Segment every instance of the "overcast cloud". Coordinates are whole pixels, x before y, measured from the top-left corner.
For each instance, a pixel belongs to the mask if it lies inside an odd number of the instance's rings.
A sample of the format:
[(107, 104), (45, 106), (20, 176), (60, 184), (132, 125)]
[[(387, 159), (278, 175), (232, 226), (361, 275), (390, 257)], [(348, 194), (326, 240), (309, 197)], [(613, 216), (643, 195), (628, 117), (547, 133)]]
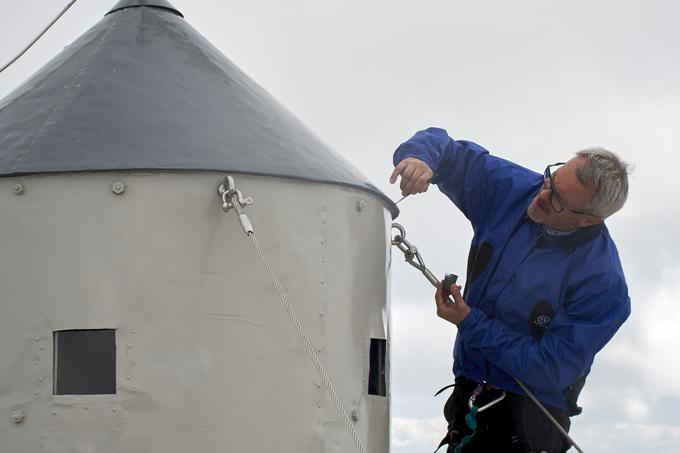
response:
[[(469, 1), (274, 1), (228, 2), (212, 0), (173, 0), (188, 22), (394, 199), (400, 198), (398, 190), (388, 184), (393, 149), (417, 130), (432, 126), (445, 127), (453, 137), (475, 141), (497, 154), (539, 171), (547, 164), (567, 158), (579, 148), (604, 145), (635, 165), (628, 205), (607, 222), (622, 257), (633, 304), (633, 315), (612, 342), (599, 354), (581, 399), (584, 414), (573, 419), (573, 436), (587, 453), (653, 451), (659, 453), (680, 451), (680, 361), (678, 356), (680, 313), (676, 299), (680, 289), (677, 176), (680, 124), (680, 3), (671, 0)], [(441, 409), (446, 397), (433, 398), (434, 391), (451, 381), (451, 349), (455, 328), (434, 317), (432, 287), (397, 255), (393, 266), (392, 453), (430, 452), (445, 432)], [(436, 275), (451, 272), (464, 275), (471, 230), (462, 215), (436, 190), (402, 201), (400, 220)], [(102, 17), (115, 0), (80, 0), (29, 54), (0, 76), (0, 97), (5, 95)], [(67, 2), (48, 0), (23, 2), (2, 0), (0, 63), (12, 58)]]

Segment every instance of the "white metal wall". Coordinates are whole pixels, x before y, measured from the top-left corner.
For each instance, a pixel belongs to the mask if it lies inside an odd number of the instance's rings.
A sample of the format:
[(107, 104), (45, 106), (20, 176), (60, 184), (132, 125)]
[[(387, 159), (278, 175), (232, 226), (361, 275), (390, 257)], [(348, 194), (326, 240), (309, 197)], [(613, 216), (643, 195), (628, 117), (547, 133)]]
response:
[[(225, 174), (208, 173), (34, 175), (0, 181), (0, 452), (145, 452), (347, 452), (358, 451), (251, 244), (241, 229), (234, 212), (223, 213), (215, 190)], [(389, 378), (387, 398), (367, 394), (370, 338), (389, 338), (389, 214), (377, 196), (345, 187), (235, 174), (236, 186), (255, 201), (246, 211), (267, 254), (339, 394), (369, 452), (388, 452), (389, 431)], [(117, 395), (58, 396), (52, 394), (53, 351), (52, 334), (54, 330), (116, 328)], [(111, 188), (116, 181), (126, 184), (124, 194), (115, 194)]]

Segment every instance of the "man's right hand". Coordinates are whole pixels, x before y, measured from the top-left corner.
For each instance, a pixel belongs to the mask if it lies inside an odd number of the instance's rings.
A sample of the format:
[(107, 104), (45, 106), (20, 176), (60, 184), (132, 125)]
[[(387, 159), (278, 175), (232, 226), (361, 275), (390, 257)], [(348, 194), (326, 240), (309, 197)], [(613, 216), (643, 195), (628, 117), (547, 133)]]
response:
[(390, 178), (390, 183), (394, 184), (399, 176), (401, 176), (400, 188), (403, 196), (424, 192), (428, 190), (431, 180), (433, 176), (433, 172), (425, 162), (413, 157), (409, 157), (401, 161), (395, 168)]

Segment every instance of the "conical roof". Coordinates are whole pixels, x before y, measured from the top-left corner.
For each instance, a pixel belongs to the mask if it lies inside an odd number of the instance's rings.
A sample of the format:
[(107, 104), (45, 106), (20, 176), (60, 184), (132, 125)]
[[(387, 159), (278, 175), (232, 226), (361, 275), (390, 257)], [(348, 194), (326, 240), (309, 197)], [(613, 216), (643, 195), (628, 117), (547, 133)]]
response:
[(331, 149), (269, 94), (241, 71), (184, 20), (182, 14), (167, 1), (122, 0), (98, 23), (0, 102), (0, 177), (27, 174), (116, 170), (219, 171), (276, 176), (350, 186), (371, 192), (382, 198), (394, 217), (398, 212), (397, 207), (359, 171)]

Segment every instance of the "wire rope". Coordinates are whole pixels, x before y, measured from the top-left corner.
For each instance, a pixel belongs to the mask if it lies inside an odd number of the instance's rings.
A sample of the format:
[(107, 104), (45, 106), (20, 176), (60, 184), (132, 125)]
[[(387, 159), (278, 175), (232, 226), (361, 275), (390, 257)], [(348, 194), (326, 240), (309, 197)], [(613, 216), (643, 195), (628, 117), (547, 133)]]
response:
[(51, 22), (20, 52), (0, 69), (0, 73), (1, 73), (19, 59), (50, 29), (77, 0), (71, 0)]
[(348, 414), (321, 362), (305, 332), (301, 323), (299, 320), (293, 307), (288, 300), (286, 294), (258, 240), (253, 231), (247, 233), (251, 239), (263, 265), (269, 274), (270, 278), (280, 297), (306, 348), (330, 395), (346, 424), (352, 438), (361, 453), (367, 453), (367, 451), (361, 440), (361, 439)]

